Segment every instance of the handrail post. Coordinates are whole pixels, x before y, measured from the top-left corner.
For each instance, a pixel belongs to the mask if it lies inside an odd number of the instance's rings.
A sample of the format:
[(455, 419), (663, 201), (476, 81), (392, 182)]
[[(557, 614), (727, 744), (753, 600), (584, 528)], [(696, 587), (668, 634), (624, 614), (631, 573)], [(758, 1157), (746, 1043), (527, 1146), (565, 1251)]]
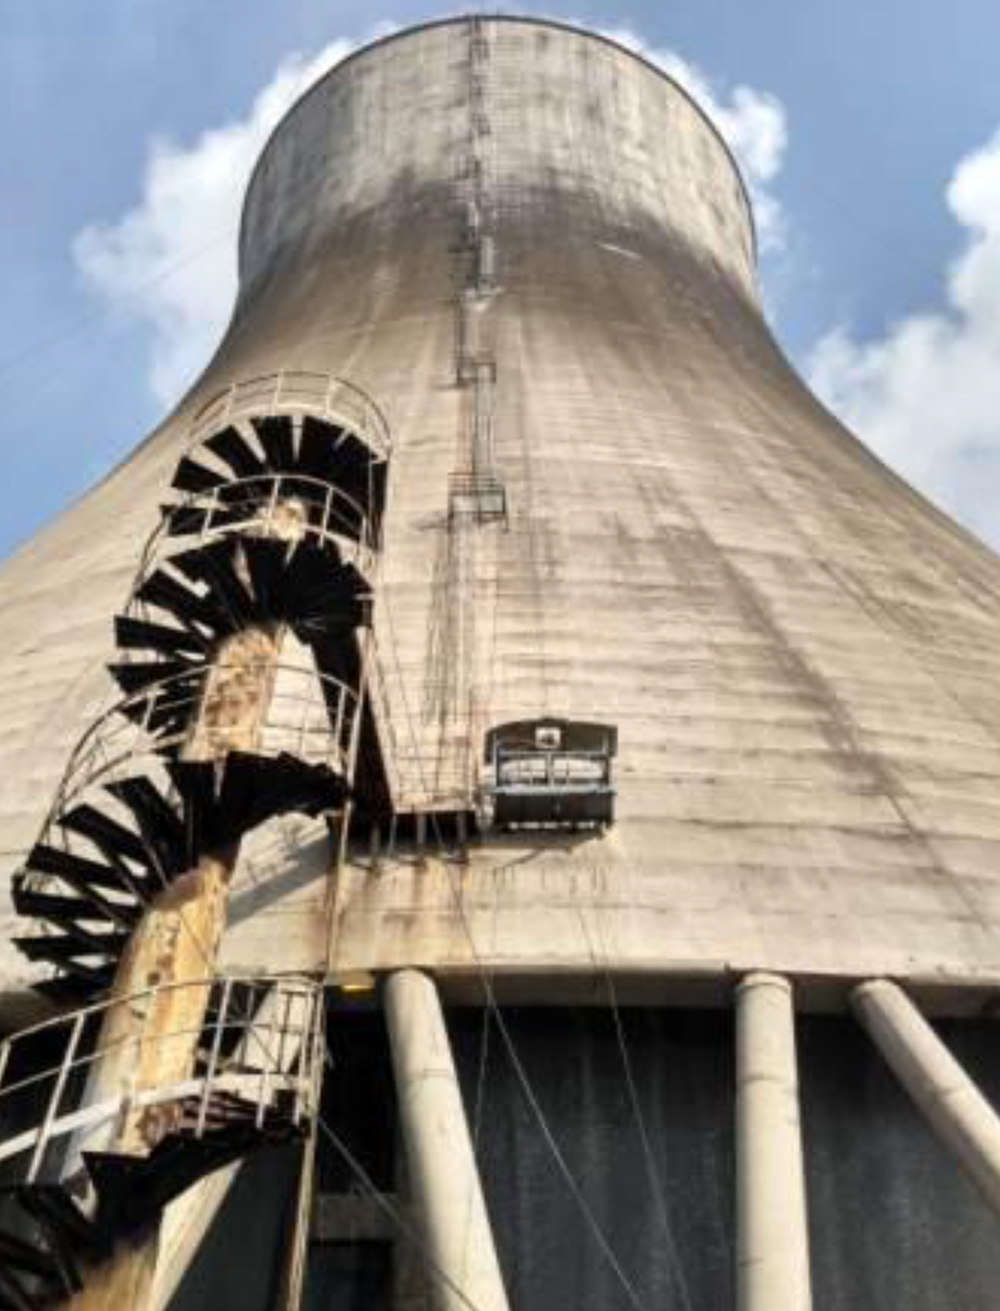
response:
[(39, 1168), (43, 1160), (52, 1126), (58, 1114), (58, 1110), (73, 1063), (86, 1020), (86, 1012), (79, 1012), (75, 1017), (66, 1050), (63, 1055), (55, 1087), (49, 1099), (44, 1120), (38, 1135), (26, 1175), (26, 1183), (34, 1183)]
[[(267, 1021), (267, 1031), (268, 1039), (266, 1045), (258, 1040), (258, 1044), (262, 1050), (262, 1069), (255, 1120), (258, 1130), (263, 1126), (266, 1106), (270, 1088), (271, 1064), (274, 1058), (273, 1053), (275, 1018), (276, 1005), (269, 1007)], [(265, 1001), (269, 1000), (265, 995)]]
[(206, 1124), (208, 1104), (216, 1072), (224, 1028), (228, 1020), (229, 1003), (232, 989), (232, 978), (227, 976), (224, 982), (216, 1018), (215, 1030), (204, 1080), (195, 1134), (198, 1139), (202, 1136)]
[(333, 533), (331, 526), (333, 511), (333, 484), (327, 484), (324, 501), (323, 522), (323, 526), (322, 530), (324, 539)]
[(343, 684), (338, 681), (337, 686), (337, 705), (333, 729), (333, 739), (339, 754), (343, 758), (342, 736), (344, 715), (344, 710), (347, 691)]

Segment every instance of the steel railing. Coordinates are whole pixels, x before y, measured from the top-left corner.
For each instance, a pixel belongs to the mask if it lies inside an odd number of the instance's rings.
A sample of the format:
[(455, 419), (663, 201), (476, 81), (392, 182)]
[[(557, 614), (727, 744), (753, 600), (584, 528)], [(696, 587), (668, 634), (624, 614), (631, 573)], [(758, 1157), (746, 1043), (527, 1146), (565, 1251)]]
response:
[[(66, 1172), (66, 1138), (73, 1136), (77, 1158), (88, 1140), (112, 1138), (127, 1117), (153, 1107), (185, 1102), (187, 1133), (198, 1139), (209, 1129), (213, 1098), (224, 1093), (250, 1104), (257, 1129), (280, 1100), (281, 1115), (297, 1127), (317, 1113), (325, 1050), (322, 983), (298, 977), (233, 976), (163, 984), (99, 1002), (24, 1029), (0, 1043), (0, 1123), (32, 1122), (0, 1141), (0, 1164), (25, 1157), (17, 1179), (25, 1184)], [(157, 1025), (165, 1003), (204, 1017), (198, 1024), (164, 1030)], [(184, 1076), (160, 1085), (141, 1075), (161, 1058)], [(38, 1053), (58, 1048), (59, 1057), (39, 1060)], [(115, 1079), (100, 1079), (101, 1067), (115, 1069)]]
[(228, 481), (208, 491), (193, 493), (166, 508), (162, 519), (146, 542), (133, 585), (133, 594), (157, 567), (170, 564), (171, 555), (182, 549), (232, 536), (254, 535), (292, 543), (303, 540), (325, 545), (335, 545), (340, 558), (357, 566), (364, 574), (371, 574), (376, 556), (376, 538), (369, 515), (353, 497), (325, 481), (296, 473), (268, 473)]
[(208, 399), (193, 416), (188, 435), (189, 445), (195, 446), (211, 433), (239, 418), (288, 413), (310, 414), (347, 427), (364, 439), (380, 460), (388, 459), (391, 448), (389, 426), (384, 413), (372, 398), (359, 386), (337, 376), (302, 370), (282, 370), (277, 372), (253, 377), (233, 384)]
[[(224, 661), (202, 670), (194, 670), (166, 677), (114, 703), (88, 727), (73, 752), (57, 792), (53, 816), (91, 789), (116, 780), (124, 770), (132, 771), (138, 758), (161, 757), (172, 751), (179, 752), (192, 741), (207, 677), (226, 672)], [(256, 662), (236, 661), (233, 666), (242, 679), (258, 680), (263, 708), (251, 730), (251, 744), (240, 749), (255, 749), (261, 754), (289, 753), (310, 764), (325, 764), (341, 773), (346, 769), (357, 713), (358, 694), (347, 684), (331, 676), (320, 674), (313, 664), (263, 658)], [(212, 734), (224, 740), (233, 732), (228, 725), (198, 726), (198, 741), (210, 746)], [(160, 728), (156, 721), (176, 715), (187, 718), (183, 727)]]

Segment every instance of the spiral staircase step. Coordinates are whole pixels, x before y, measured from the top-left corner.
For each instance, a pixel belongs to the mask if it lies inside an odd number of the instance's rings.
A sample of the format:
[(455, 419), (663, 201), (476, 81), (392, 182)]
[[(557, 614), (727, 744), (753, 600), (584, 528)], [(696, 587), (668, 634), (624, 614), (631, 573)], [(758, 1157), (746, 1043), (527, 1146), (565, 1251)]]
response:
[(166, 527), (167, 535), (173, 537), (183, 537), (197, 535), (204, 531), (209, 519), (211, 512), (208, 508), (196, 505), (163, 504), (160, 508)]
[[(26, 862), (27, 868), (33, 872), (58, 877), (85, 896), (90, 896), (95, 887), (121, 891), (122, 885), (121, 873), (115, 867), (99, 863), (66, 850), (39, 842), (30, 852)], [(73, 811), (59, 820), (62, 826), (67, 827), (67, 819), (72, 819)]]
[(228, 466), (235, 478), (250, 478), (258, 475), (265, 471), (262, 462), (236, 428), (229, 426), (208, 438), (204, 443), (205, 448), (209, 450)]
[(78, 923), (65, 924), (63, 933), (13, 937), (12, 941), (30, 961), (48, 960), (58, 963), (79, 956), (97, 956), (106, 959), (117, 959), (128, 940), (130, 934), (119, 932), (95, 932), (87, 929)]
[(189, 457), (183, 457), (178, 464), (171, 486), (177, 490), (193, 494), (197, 494), (211, 491), (227, 480), (223, 475), (207, 468)]
[(250, 422), (263, 452), (268, 469), (278, 473), (294, 471), (295, 465), (294, 432), (291, 418), (287, 416), (269, 416), (264, 418), (254, 417)]
[(168, 655), (174, 655), (178, 653), (203, 654), (210, 646), (210, 641), (194, 630), (160, 624), (126, 615), (115, 616), (116, 645), (125, 649), (150, 649), (160, 651)]
[(83, 898), (58, 894), (29, 888), (25, 886), (24, 876), (15, 876), (12, 882), (12, 904), (19, 915), (43, 918), (56, 925), (74, 924), (80, 920), (111, 920), (111, 916)]
[(231, 632), (245, 623), (255, 622), (259, 616), (252, 596), (236, 572), (234, 556), (239, 544), (237, 541), (221, 539), (191, 548), (171, 557), (171, 564), (192, 581), (205, 583), (212, 594), (220, 610), (231, 624)]
[(210, 595), (202, 595), (160, 567), (147, 577), (135, 594), (137, 600), (157, 607), (171, 614), (184, 625), (199, 624), (213, 636), (225, 623), (225, 613)]
[(105, 791), (129, 808), (144, 840), (155, 860), (156, 872), (169, 879), (190, 867), (189, 848), (190, 844), (186, 827), (172, 804), (165, 799), (152, 781), (146, 776), (139, 775), (107, 783)]
[[(128, 698), (144, 690), (151, 685), (178, 678), (187, 672), (197, 671), (198, 666), (186, 659), (117, 662), (107, 666), (109, 672)], [(143, 703), (139, 702), (140, 711)]]

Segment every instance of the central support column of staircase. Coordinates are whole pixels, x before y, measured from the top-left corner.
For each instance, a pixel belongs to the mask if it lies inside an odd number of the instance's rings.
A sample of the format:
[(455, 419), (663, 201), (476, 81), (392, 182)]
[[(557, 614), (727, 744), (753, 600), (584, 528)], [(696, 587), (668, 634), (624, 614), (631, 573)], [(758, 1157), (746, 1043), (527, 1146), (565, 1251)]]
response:
[[(99, 1044), (108, 1054), (93, 1072), (88, 1095), (96, 1101), (130, 1086), (134, 1093), (180, 1084), (192, 1075), (209, 1002), (210, 986), (170, 986), (192, 984), (215, 974), (218, 950), (226, 926), (229, 888), (239, 851), (239, 839), (204, 853), (189, 871), (179, 876), (147, 907), (122, 955), (112, 994), (126, 999), (153, 987), (161, 989), (142, 1013), (126, 1000), (109, 1010)], [(201, 703), (182, 758), (209, 761), (223, 768), (229, 751), (254, 749), (265, 718), (281, 649), (281, 633), (252, 629), (229, 638), (205, 680)], [(159, 1254), (161, 1226), (159, 1221), (138, 1244), (124, 1243), (69, 1304), (73, 1311), (108, 1311), (146, 1305), (152, 1289)], [(102, 1149), (123, 1154), (147, 1155), (173, 1126), (177, 1106), (170, 1103), (128, 1114)]]

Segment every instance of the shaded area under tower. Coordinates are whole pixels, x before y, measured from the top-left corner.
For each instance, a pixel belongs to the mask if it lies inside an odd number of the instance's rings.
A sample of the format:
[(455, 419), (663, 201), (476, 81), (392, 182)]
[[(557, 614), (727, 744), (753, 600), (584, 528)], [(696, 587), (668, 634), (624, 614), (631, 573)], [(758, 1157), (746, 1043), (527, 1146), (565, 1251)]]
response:
[[(508, 1031), (558, 1145), (643, 1305), (673, 1311), (721, 1311), (735, 1305), (733, 1024), (730, 1013), (627, 1008), (620, 1013), (630, 1064), (666, 1203), (666, 1226), (649, 1181), (611, 1010), (524, 1008), (503, 1011)], [(860, 1028), (847, 1017), (806, 1017), (798, 1021), (815, 1311), (994, 1311), (1000, 1280), (1000, 1229), (947, 1150), (938, 1143)], [(493, 1022), (474, 1009), (455, 1009), (447, 1016), (472, 1130), (478, 1133), (480, 1166), (511, 1303), (519, 1311), (619, 1311), (632, 1305), (594, 1241), (557, 1168)], [(329, 1031), (336, 1064), (327, 1076), (323, 1115), (364, 1164), (379, 1188), (399, 1197), (397, 1130), (387, 1039), (381, 1014), (334, 1014)], [(207, 1311), (245, 1287), (248, 1234), (260, 1230), (263, 1268), (276, 1273), (280, 1230), (290, 1215), (293, 1150), (271, 1151), (248, 1164), (169, 1311)], [(304, 1306), (390, 1311), (398, 1248), (387, 1243), (313, 1243)], [(995, 1106), (1000, 1104), (1000, 1046), (991, 1023), (952, 1022), (939, 1029)], [(351, 1190), (351, 1175), (320, 1140), (316, 1184), (327, 1194)], [(265, 1308), (268, 1284), (264, 1277), (241, 1305)]]

